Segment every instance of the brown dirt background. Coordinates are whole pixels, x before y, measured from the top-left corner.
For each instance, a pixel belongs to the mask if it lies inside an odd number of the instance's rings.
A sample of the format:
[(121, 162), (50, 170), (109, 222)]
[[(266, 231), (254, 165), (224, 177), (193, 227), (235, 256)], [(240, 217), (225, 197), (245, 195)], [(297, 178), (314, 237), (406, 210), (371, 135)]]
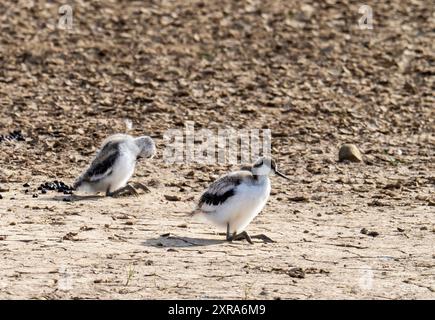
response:
[[(435, 199), (434, 72), (435, 16), (430, 1), (373, 1), (374, 30), (358, 29), (360, 1), (194, 1), (69, 1), (73, 6), (73, 30), (57, 29), (59, 1), (1, 1), (0, 6), (0, 135), (21, 128), (26, 142), (0, 142), (0, 272), (0, 299), (142, 298), (339, 299), (433, 299), (435, 295)], [(137, 198), (103, 199), (95, 201), (65, 202), (54, 191), (32, 199), (33, 190), (43, 182), (58, 179), (71, 184), (107, 135), (125, 131), (125, 117), (133, 121), (132, 135), (150, 134), (164, 150), (163, 132), (168, 129), (183, 128), (185, 121), (195, 121), (196, 128), (218, 129), (228, 125), (237, 129), (271, 128), (273, 153), (283, 171), (291, 177), (291, 183), (272, 178), (273, 191), (267, 206), (248, 228), (249, 233), (264, 233), (278, 242), (270, 244), (224, 243), (214, 227), (185, 217), (205, 185), (234, 166), (165, 165), (161, 155), (138, 166), (133, 180), (149, 183), (152, 191)], [(337, 164), (338, 147), (345, 142), (356, 143), (365, 155), (365, 164)], [(380, 233), (376, 238), (360, 233), (362, 227)], [(167, 201), (167, 195), (178, 195), (181, 201)]]

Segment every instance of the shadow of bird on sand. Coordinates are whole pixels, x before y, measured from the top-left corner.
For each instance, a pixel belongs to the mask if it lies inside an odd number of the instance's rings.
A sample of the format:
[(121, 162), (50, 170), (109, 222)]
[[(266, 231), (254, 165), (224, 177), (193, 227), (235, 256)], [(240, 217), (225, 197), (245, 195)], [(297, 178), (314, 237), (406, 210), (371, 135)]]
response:
[(100, 200), (104, 198), (105, 198), (105, 196), (99, 195), (88, 195), (84, 196), (70, 195), (61, 195), (57, 196), (54, 196), (50, 198), (47, 199), (47, 198), (41, 200), (48, 200), (55, 201), (68, 202), (87, 201), (91, 201)]
[(157, 238), (147, 239), (143, 244), (147, 246), (166, 248), (184, 247), (205, 246), (221, 244), (227, 242), (226, 240), (208, 239), (187, 237), (183, 237), (167, 234), (169, 235), (163, 235)]

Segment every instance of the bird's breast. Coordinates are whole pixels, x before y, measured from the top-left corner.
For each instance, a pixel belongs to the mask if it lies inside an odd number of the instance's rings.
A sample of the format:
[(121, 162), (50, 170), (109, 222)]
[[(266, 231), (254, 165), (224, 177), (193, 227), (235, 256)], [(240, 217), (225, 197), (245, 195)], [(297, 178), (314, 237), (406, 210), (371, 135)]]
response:
[(269, 197), (271, 189), (270, 187), (270, 183), (265, 182), (267, 183), (259, 184), (241, 184), (238, 189), (236, 193), (240, 193), (238, 194), (247, 201), (249, 200), (252, 202), (261, 202), (265, 201)]

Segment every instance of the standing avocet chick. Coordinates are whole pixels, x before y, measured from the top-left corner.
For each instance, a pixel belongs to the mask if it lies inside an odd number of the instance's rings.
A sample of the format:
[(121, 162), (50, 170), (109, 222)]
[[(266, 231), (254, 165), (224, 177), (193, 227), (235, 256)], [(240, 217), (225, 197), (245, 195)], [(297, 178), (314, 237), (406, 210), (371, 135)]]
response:
[[(152, 158), (156, 151), (155, 143), (150, 137), (146, 136), (135, 138), (129, 135), (123, 134), (116, 134), (107, 138), (103, 143), (101, 148), (97, 153), (89, 168), (79, 177), (73, 186), (77, 190), (92, 193), (104, 192), (108, 196), (115, 197), (126, 192), (135, 195), (139, 195), (133, 186), (126, 184), (134, 172), (137, 159), (142, 158)], [(143, 184), (136, 183), (141, 189), (148, 190)]]
[[(226, 227), (226, 238), (228, 241), (245, 239), (252, 244), (251, 237), (244, 230), (249, 224), (261, 211), (265, 205), (269, 197), (271, 189), (269, 174), (275, 174), (284, 178), (290, 179), (278, 171), (275, 161), (269, 158), (261, 157), (254, 164), (249, 171), (246, 169), (230, 173), (220, 178), (211, 184), (207, 190), (203, 193), (196, 208), (190, 215), (200, 214), (221, 227)], [(267, 236), (261, 235), (255, 237), (270, 240)]]

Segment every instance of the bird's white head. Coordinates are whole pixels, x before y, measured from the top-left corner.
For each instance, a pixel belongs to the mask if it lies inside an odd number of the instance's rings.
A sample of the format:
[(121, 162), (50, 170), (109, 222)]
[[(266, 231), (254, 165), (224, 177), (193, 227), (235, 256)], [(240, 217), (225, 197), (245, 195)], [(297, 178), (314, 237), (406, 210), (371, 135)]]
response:
[(135, 139), (135, 143), (139, 148), (140, 152), (139, 150), (138, 158), (151, 158), (155, 155), (156, 151), (156, 147), (154, 142), (153, 139), (148, 136), (142, 136)]
[(279, 172), (275, 161), (272, 159), (268, 157), (260, 157), (253, 165), (251, 171), (253, 175), (258, 176), (265, 176), (273, 174), (275, 174), (288, 180), (290, 180), (289, 178), (280, 172)]

